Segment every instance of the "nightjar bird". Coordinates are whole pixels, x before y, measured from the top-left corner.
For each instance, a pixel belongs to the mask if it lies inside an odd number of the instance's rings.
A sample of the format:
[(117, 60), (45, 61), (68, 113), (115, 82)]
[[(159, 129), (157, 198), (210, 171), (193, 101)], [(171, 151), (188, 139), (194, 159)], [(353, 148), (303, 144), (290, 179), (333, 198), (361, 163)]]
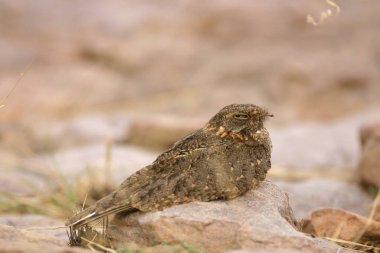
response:
[(66, 225), (75, 228), (80, 227), (109, 215), (121, 212), (126, 213), (137, 211), (146, 212), (160, 210), (178, 204), (187, 203), (193, 201), (201, 201), (224, 200), (232, 199), (259, 185), (265, 178), (268, 170), (271, 166), (271, 141), (267, 129), (263, 126), (266, 119), (273, 116), (264, 109), (258, 106), (250, 104), (232, 104), (223, 108), (202, 128), (196, 131), (174, 144), (172, 148), (158, 156), (154, 162), (131, 175), (112, 193), (106, 196), (84, 210), (70, 218)]

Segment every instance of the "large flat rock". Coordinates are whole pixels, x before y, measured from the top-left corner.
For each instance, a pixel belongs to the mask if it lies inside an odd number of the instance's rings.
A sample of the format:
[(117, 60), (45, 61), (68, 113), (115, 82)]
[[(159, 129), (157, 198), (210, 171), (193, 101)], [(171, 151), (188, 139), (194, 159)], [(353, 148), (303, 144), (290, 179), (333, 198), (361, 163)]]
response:
[(172, 207), (162, 211), (147, 213), (137, 212), (124, 217), (116, 217), (113, 222), (117, 226), (111, 226), (109, 234), (116, 245), (125, 246), (132, 243), (144, 247), (149, 247), (163, 243), (174, 243), (184, 242), (188, 243), (198, 250), (202, 250), (206, 252), (223, 252), (233, 249), (296, 249), (306, 252), (336, 252), (339, 247), (326, 241), (310, 237), (296, 230), (294, 217), (286, 193), (269, 181), (264, 181), (258, 189), (249, 191), (245, 195), (230, 201), (196, 202)]
[(13, 252), (22, 253), (37, 253), (42, 252), (51, 253), (81, 253), (92, 252), (88, 250), (80, 248), (70, 248), (68, 245), (68, 238), (66, 232), (66, 228), (64, 225), (64, 221), (50, 217), (41, 215), (24, 215), (14, 214), (12, 215), (0, 215), (0, 253), (15, 253)]
[(66, 229), (64, 225), (64, 221), (59, 219), (54, 218), (42, 215), (28, 214), (4, 214), (0, 216), (0, 224), (10, 226), (19, 229), (37, 233), (41, 235), (45, 235), (49, 237), (53, 237), (61, 242), (62, 245), (66, 245), (68, 240)]
[(92, 252), (84, 249), (74, 248), (69, 248), (66, 242), (55, 237), (36, 231), (32, 231), (25, 229), (18, 229), (14, 227), (0, 224), (0, 252), (9, 253), (15, 253), (13, 252), (21, 253), (25, 252), (32, 253), (38, 253), (42, 252), (51, 253), (79, 253)]

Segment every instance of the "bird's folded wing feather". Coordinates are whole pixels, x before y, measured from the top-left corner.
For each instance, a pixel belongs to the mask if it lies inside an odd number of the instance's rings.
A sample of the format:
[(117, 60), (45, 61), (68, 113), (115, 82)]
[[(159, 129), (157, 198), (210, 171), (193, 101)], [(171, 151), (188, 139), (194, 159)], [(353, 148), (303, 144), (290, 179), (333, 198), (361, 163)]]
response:
[(71, 226), (76, 226), (83, 225), (102, 218), (105, 216), (127, 210), (132, 211), (138, 209), (143, 211), (147, 211), (160, 208), (160, 205), (153, 203), (163, 201), (157, 197), (167, 195), (181, 182), (191, 180), (187, 176), (187, 172), (184, 168), (184, 164), (188, 163), (195, 159), (207, 149), (210, 148), (210, 144), (205, 141), (205, 136), (202, 136), (202, 130), (189, 135), (175, 144), (172, 148), (158, 156), (156, 160), (151, 164), (136, 172), (129, 177), (112, 193), (96, 202), (96, 203), (70, 218), (66, 225)]

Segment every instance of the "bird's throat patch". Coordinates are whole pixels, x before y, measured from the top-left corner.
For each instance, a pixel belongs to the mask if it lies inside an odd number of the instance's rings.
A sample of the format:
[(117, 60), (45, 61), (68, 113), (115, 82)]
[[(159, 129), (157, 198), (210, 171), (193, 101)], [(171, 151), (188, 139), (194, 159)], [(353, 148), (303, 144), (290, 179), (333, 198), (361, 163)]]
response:
[(221, 126), (216, 133), (216, 135), (221, 137), (222, 138), (228, 137), (228, 136), (233, 138), (234, 139), (240, 139), (242, 141), (246, 141), (248, 140), (248, 136), (243, 135), (241, 132), (237, 132), (228, 130)]

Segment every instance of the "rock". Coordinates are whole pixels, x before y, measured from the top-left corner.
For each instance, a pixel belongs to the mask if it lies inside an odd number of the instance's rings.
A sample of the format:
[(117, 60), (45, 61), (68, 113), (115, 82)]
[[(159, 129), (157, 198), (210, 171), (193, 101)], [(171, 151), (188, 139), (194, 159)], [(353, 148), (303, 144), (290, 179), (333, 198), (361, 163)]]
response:
[(158, 150), (165, 150), (169, 148), (176, 142), (183, 138), (190, 133), (200, 128), (206, 123), (206, 119), (203, 123), (199, 121), (171, 117), (159, 116), (147, 116), (133, 119), (129, 127), (126, 141), (130, 144), (132, 144), (145, 147), (146, 148)]
[[(125, 179), (133, 173), (149, 164), (156, 158), (156, 154), (138, 148), (122, 145), (112, 145), (108, 154), (104, 143), (95, 143), (85, 146), (74, 147), (58, 150), (50, 154), (46, 154), (26, 159), (20, 164), (20, 170), (6, 170), (0, 171), (0, 176), (4, 174), (4, 177), (0, 177), (0, 189), (7, 194), (3, 197), (5, 205), (0, 206), (0, 210), (12, 211), (15, 206), (19, 206), (23, 209), (23, 201), (12, 205), (12, 199), (18, 195), (27, 196), (35, 196), (40, 201), (52, 200), (51, 197), (55, 195), (67, 191), (72, 194), (71, 198), (66, 196), (63, 200), (71, 205), (74, 198), (80, 206), (86, 198), (86, 204), (90, 204), (112, 191)], [(58, 211), (59, 212), (54, 214), (59, 216), (66, 213)], [(50, 204), (55, 204), (53, 200)]]
[(196, 248), (192, 245), (191, 244), (178, 242), (179, 243), (175, 244), (162, 243), (155, 246), (150, 247), (146, 248), (143, 248), (143, 251), (147, 253), (161, 253), (165, 252), (176, 253), (189, 253), (193, 252), (194, 253), (199, 252), (199, 253), (203, 252)]
[(370, 140), (376, 136), (378, 136), (380, 133), (380, 122), (371, 122), (373, 123), (369, 123), (362, 125), (362, 127), (360, 129), (360, 137), (361, 145), (364, 146)]
[(23, 157), (32, 154), (33, 150), (32, 148), (34, 142), (33, 135), (30, 129), (24, 125), (20, 124), (12, 123), (14, 124), (2, 124), (0, 127), (0, 147), (5, 150), (7, 150), (18, 156)]
[(1, 170), (0, 173), (0, 192), (24, 195), (29, 195), (33, 193), (33, 189), (32, 189), (23, 183), (23, 175), (18, 174), (20, 173), (15, 173), (11, 171), (5, 170)]
[(106, 142), (107, 139), (117, 142), (121, 141), (124, 137), (129, 123), (129, 118), (122, 114), (116, 115), (108, 115), (91, 114), (87, 115), (79, 115), (74, 117), (57, 120), (43, 121), (32, 124), (26, 124), (29, 128), (34, 140), (33, 146), (36, 151), (48, 151), (55, 150), (77, 146), (82, 146), (90, 143), (99, 142)]
[(0, 162), (0, 171), (11, 168), (13, 168), (19, 164), (21, 157), (10, 150), (6, 148), (2, 147), (0, 149), (0, 155), (2, 158)]
[(50, 155), (43, 155), (26, 161), (25, 166), (28, 170), (37, 172), (45, 175), (60, 174), (70, 181), (81, 176), (89, 177), (91, 173), (103, 174), (107, 177), (109, 176), (113, 179), (115, 183), (119, 184), (126, 178), (136, 171), (151, 163), (155, 159), (157, 155), (135, 147), (122, 145), (112, 145), (110, 152), (109, 162), (110, 169), (108, 173), (106, 169), (107, 163), (106, 145), (102, 143), (92, 143), (87, 145), (77, 147), (58, 150)]
[(19, 195), (28, 196), (34, 196), (37, 192), (42, 190), (46, 190), (48, 183), (44, 178), (40, 177), (34, 173), (19, 169), (0, 169), (0, 192), (7, 194), (11, 194), (15, 196), (21, 196)]
[[(38, 195), (38, 199), (42, 200), (43, 196), (50, 200), (50, 195), (59, 194), (63, 191), (68, 191), (71, 197), (63, 199), (68, 205), (72, 205), (74, 200), (78, 205), (82, 205), (85, 201), (88, 206), (112, 191), (123, 181), (134, 172), (150, 164), (157, 156), (156, 154), (134, 147), (116, 144), (107, 149), (103, 143), (95, 143), (84, 146), (67, 148), (52, 153), (48, 155), (43, 155), (26, 160), (21, 164), (25, 175), (30, 175), (35, 177), (34, 181), (30, 180), (26, 182), (42, 182), (42, 187), (37, 188), (32, 184), (25, 184), (26, 191), (31, 187), (33, 195)], [(13, 179), (17, 185), (23, 186), (24, 181), (18, 181), (21, 177)], [(58, 212), (58, 217), (66, 217), (67, 214), (63, 212)]]
[(54, 253), (81, 253), (92, 252), (84, 249), (74, 248), (70, 248), (67, 246), (67, 242), (48, 235), (39, 233), (36, 231), (30, 231), (23, 229), (19, 229), (9, 226), (0, 224), (0, 243), (1, 247), (0, 251), (5, 253), (18, 252), (37, 253), (41, 252)]
[(35, 215), (31, 214), (25, 215), (12, 214), (10, 215), (0, 215), (0, 224), (11, 226), (20, 229), (24, 229), (32, 232), (34, 231), (40, 234), (45, 234), (49, 236), (53, 236), (54, 238), (59, 239), (63, 241), (67, 241), (67, 236), (66, 229), (67, 229), (64, 225), (64, 221), (50, 217), (41, 215)]
[(108, 139), (113, 141), (118, 142), (125, 138), (125, 133), (129, 123), (129, 118), (122, 114), (108, 115), (91, 114), (87, 115), (79, 115), (75, 117), (69, 117), (58, 120), (42, 120), (38, 121), (32, 120), (31, 121), (25, 120), (21, 122), (4, 124), (0, 125), (0, 148), (22, 157), (30, 156), (36, 153), (49, 152), (53, 150), (85, 145), (89, 143), (100, 142), (104, 142)]
[(360, 178), (362, 182), (380, 187), (380, 123), (375, 123), (373, 124), (368, 124), (362, 127), (360, 134), (362, 146), (362, 150), (360, 159), (358, 167), (359, 173)]
[[(236, 250), (228, 251), (228, 253), (297, 253), (310, 252), (301, 249), (289, 248), (291, 249), (283, 248), (281, 249), (263, 249), (247, 250), (249, 249), (241, 250)], [(336, 252), (342, 253), (346, 253), (350, 252), (353, 253), (353, 251), (348, 249), (342, 248), (342, 247)], [(316, 252), (314, 251), (309, 251), (312, 252)]]
[(279, 187), (288, 193), (290, 204), (292, 207), (297, 218), (309, 218), (310, 212), (316, 209), (324, 207), (339, 208), (343, 209), (363, 215), (367, 215), (371, 206), (372, 200), (359, 186), (355, 184), (334, 179), (329, 179), (318, 178), (300, 182), (275, 182)]
[(296, 249), (274, 249), (256, 249), (254, 250), (236, 250), (228, 251), (228, 253), (299, 253), (304, 252), (304, 251)]
[[(364, 113), (333, 121), (326, 123), (299, 123), (281, 128), (269, 127), (269, 131), (272, 139), (273, 147), (272, 164), (296, 170), (313, 170), (318, 169), (329, 172), (337, 171), (348, 174), (352, 174), (358, 162), (360, 146), (357, 136), (358, 128), (367, 120), (377, 116), (379, 113), (378, 109)], [(127, 136), (127, 142), (149, 148), (159, 150), (165, 150), (189, 133), (194, 131), (207, 122), (208, 118), (203, 118), (203, 120), (191, 120), (177, 117), (158, 116), (136, 118), (131, 120)], [(267, 122), (272, 122), (272, 119)]]
[(359, 159), (360, 145), (357, 135), (358, 129), (362, 124), (370, 119), (376, 118), (379, 114), (379, 110), (374, 110), (333, 121), (321, 123), (298, 123), (279, 129), (274, 128), (270, 129), (273, 146), (272, 164), (292, 169), (312, 170), (319, 169), (330, 173), (333, 171), (339, 171), (346, 174), (353, 173), (357, 165)]
[(363, 242), (374, 242), (379, 241), (380, 237), (380, 222), (374, 222), (374, 221), (356, 214), (339, 209), (325, 208), (312, 212), (311, 217), (311, 222), (315, 231), (316, 235), (320, 237), (327, 237), (340, 239), (348, 241)]
[(294, 226), (295, 220), (292, 214), (292, 210), (289, 205), (287, 195), (270, 181), (264, 181), (258, 189), (247, 192), (245, 195), (229, 201), (197, 202), (175, 206), (161, 211), (149, 213), (134, 213), (124, 217), (117, 215), (113, 222), (115, 226), (111, 226), (108, 232), (114, 244), (120, 246), (134, 243), (146, 247), (157, 245), (161, 242), (170, 243), (186, 242), (199, 250), (210, 252), (223, 252), (233, 249), (300, 249), (306, 252), (335, 252), (339, 247), (326, 241), (312, 238), (296, 230)]

